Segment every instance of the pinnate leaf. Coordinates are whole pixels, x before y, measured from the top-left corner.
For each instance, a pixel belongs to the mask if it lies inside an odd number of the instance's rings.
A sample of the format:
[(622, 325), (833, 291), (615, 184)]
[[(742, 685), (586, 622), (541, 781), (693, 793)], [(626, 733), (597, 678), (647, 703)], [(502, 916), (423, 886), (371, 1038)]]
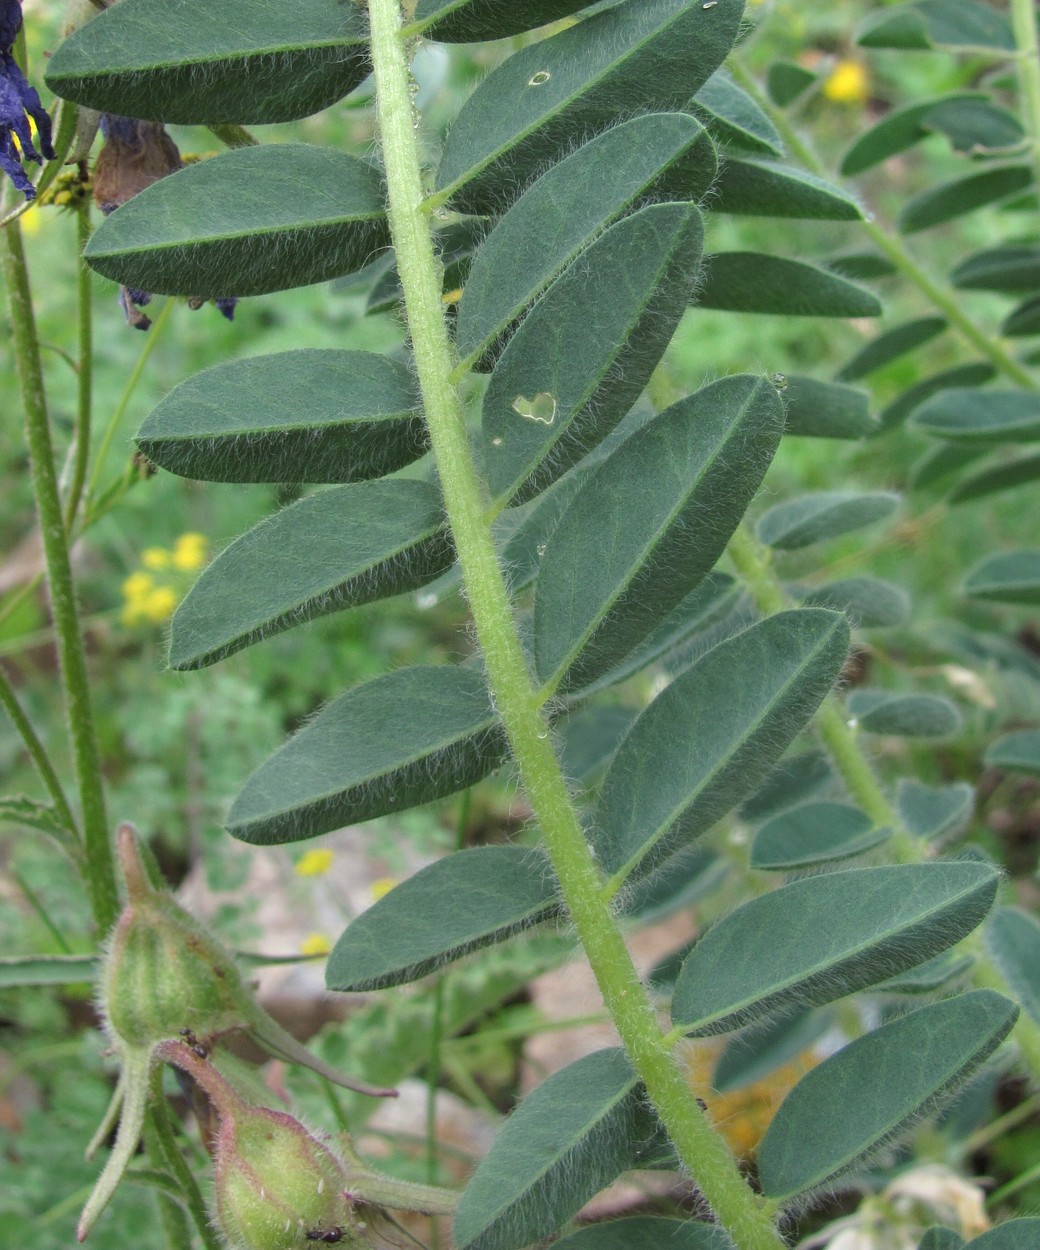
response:
[(515, 846), (487, 846), (463, 850), (436, 861), (390, 891), (349, 925), (329, 956), (325, 981), (331, 990), (357, 992), (402, 984), (415, 980), (447, 962), (504, 939), (559, 912), (556, 880), (543, 852)]
[(501, 763), (506, 754), (505, 736), (493, 711), (482, 674), (466, 668), (447, 666), (404, 668), (358, 686), (331, 703), (271, 757), (247, 781), (233, 803), (226, 822), (229, 833), (244, 841), (265, 845), (295, 841), (455, 793), (483, 778)]
[(645, 1095), (622, 1049), (596, 1051), (560, 1070), (541, 1084), (513, 1112), (464, 1190), (455, 1219), (455, 1241), (461, 1250), (517, 1250), (552, 1234), (598, 1191), (623, 1172), (639, 1164), (657, 1135), (657, 1124), (645, 1103)]
[(149, 120), (182, 124), (258, 124), (290, 121), (313, 114), (335, 103), (359, 85), (370, 72), (367, 22), (359, 8), (329, 0), (294, 0), (290, 6), (270, 0), (167, 0), (121, 0), (75, 31), (58, 49), (48, 65), (47, 83), (56, 94), (95, 110)]
[(414, 377), (408, 367), (387, 357), (367, 352), (304, 349), (228, 362), (197, 373), (173, 389), (147, 417), (135, 439), (150, 461), (182, 476), (209, 481), (323, 483), (358, 481), (390, 474), (424, 454), (426, 439)]
[(795, 735), (803, 728), (839, 674), (847, 652), (849, 627), (841, 615), (814, 608), (777, 614), (713, 648), (667, 687), (644, 711), (620, 747), (607, 774), (592, 823), (594, 845), (606, 870), (620, 879), (636, 869), (641, 876), (699, 836), (761, 783)]
[(660, 624), (709, 571), (721, 554), (759, 487), (779, 443), (784, 413), (774, 385), (765, 380), (742, 374), (722, 380), (677, 403), (628, 437), (579, 490), (548, 541), (538, 580), (534, 616), (534, 653), (539, 681), (554, 684), (565, 674), (568, 687), (581, 686), (608, 671)]
[(1015, 1022), (1019, 1008), (1009, 1000), (987, 989), (965, 993), (907, 1014), (853, 1042), (803, 1077), (782, 1103), (758, 1149), (757, 1161), (763, 1192), (770, 1198), (785, 1200), (832, 1182), (879, 1146), (897, 1136), (966, 1081), (1000, 1044)]
[[(1000, 875), (988, 865), (963, 861), (856, 869), (802, 878), (749, 902), (720, 920), (696, 943), (681, 972), (672, 1002), (672, 1021), (688, 1033), (708, 1034), (726, 1031), (788, 1004), (818, 1005), (831, 1002), (922, 962), (964, 938), (984, 919), (995, 897)], [(733, 951), (754, 952), (754, 957), (734, 960)]]
[(937, 115), (941, 117), (940, 109), (962, 102), (985, 101), (986, 97), (976, 93), (954, 93), (948, 95), (926, 99), (890, 111), (861, 135), (846, 152), (841, 164), (841, 172), (847, 176), (853, 176), (873, 167), (892, 156), (902, 153), (928, 136), (931, 131), (929, 121), (933, 122)]
[(261, 294), (328, 280), (360, 268), (389, 241), (380, 173), (373, 167), (336, 151), (302, 144), (276, 144), (239, 148), (189, 166), (146, 187), (102, 222), (83, 251), (88, 264), (100, 273), (130, 287), (157, 293), (215, 298)]
[(320, 491), (269, 517), (237, 540), (209, 565), (177, 610), (172, 621), (170, 664), (178, 670), (209, 665), (255, 642), (317, 617), (412, 590), (434, 580), (453, 565), (455, 558), (438, 489), (422, 481), (394, 480), (360, 483)]

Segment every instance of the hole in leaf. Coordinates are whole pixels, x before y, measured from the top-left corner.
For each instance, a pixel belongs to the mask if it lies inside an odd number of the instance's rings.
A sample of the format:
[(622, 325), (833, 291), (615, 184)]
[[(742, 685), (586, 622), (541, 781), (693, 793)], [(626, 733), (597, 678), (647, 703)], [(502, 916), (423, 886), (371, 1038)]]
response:
[(521, 396), (517, 396), (512, 403), (513, 410), (526, 419), (539, 422), (546, 425), (552, 425), (555, 418), (557, 405), (555, 397), (548, 393), (542, 392), (537, 394), (531, 399)]
[(533, 87), (543, 85), (550, 80), (551, 74), (547, 71), (542, 70), (535, 72), (528, 81), (528, 85)]

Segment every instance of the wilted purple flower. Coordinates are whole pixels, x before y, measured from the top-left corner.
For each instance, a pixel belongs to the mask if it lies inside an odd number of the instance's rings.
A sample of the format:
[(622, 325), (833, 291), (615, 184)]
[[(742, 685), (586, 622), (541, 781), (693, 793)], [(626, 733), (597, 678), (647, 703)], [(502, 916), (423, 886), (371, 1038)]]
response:
[[(100, 122), (104, 143), (96, 160), (93, 183), (94, 200), (103, 214), (108, 215), (152, 183), (184, 167), (180, 152), (162, 124), (102, 112)], [(120, 302), (129, 325), (146, 331), (152, 322), (140, 309), (151, 300), (151, 292), (120, 287)], [(236, 298), (229, 297), (215, 301), (220, 312), (229, 320), (233, 319)], [(192, 308), (201, 307), (205, 300), (188, 300)]]
[[(41, 165), (44, 157), (53, 160), (55, 153), (52, 144), (50, 119), (43, 107), (39, 94), (26, 79), (14, 58), (13, 47), (22, 24), (21, 0), (0, 0), (0, 167), (29, 201), (37, 195), (22, 166), (22, 159), (30, 159)], [(42, 155), (34, 148), (29, 118), (35, 123)]]

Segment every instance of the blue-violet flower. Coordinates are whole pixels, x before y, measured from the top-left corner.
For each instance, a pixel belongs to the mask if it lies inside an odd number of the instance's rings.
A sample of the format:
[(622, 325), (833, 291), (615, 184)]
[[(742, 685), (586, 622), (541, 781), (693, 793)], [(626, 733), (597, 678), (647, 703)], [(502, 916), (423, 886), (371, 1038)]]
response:
[[(35, 88), (28, 82), (14, 57), (14, 44), (22, 25), (21, 0), (0, 0), (0, 166), (27, 200), (35, 199), (36, 191), (23, 168), (22, 161), (27, 158), (42, 165), (44, 158), (54, 159), (50, 119)], [(35, 149), (29, 122), (30, 118), (35, 123), (41, 151)]]

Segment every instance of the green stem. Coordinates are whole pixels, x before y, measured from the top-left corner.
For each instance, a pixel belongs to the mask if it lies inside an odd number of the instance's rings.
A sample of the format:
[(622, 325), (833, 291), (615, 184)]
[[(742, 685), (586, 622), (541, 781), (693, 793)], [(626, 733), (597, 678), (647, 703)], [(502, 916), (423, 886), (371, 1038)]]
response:
[(64, 520), (55, 471), (43, 377), (30, 286), (19, 224), (13, 221), (3, 232), (0, 259), (9, 302), (12, 340), (25, 415), (26, 433), (34, 495), (39, 516), (64, 691), (86, 850), (85, 872), (93, 917), (99, 933), (106, 933), (117, 916), (118, 900), (111, 844), (108, 835), (100, 760), (95, 735), (88, 674), (81, 635)]
[(88, 203), (84, 201), (77, 213), (78, 236), (77, 311), (78, 352), (77, 373), (77, 405), (75, 425), (73, 466), (65, 503), (65, 529), (71, 539), (76, 516), (82, 497), (89, 462), (93, 391), (93, 318), (91, 272), (81, 256), (90, 236), (90, 212)]
[(150, 1096), (147, 1120), (150, 1133), (158, 1147), (166, 1168), (173, 1176), (181, 1189), (189, 1213), (201, 1237), (205, 1250), (221, 1250), (221, 1242), (210, 1221), (201, 1191), (178, 1146), (169, 1118), (167, 1102), (162, 1087), (162, 1064), (156, 1064), (150, 1075)]
[(1011, 0), (1011, 16), (1017, 50), (1016, 65), (1021, 98), (1020, 110), (1029, 140), (1029, 149), (1035, 172), (1034, 176), (1036, 188), (1040, 188), (1040, 41), (1035, 0)]
[(158, 341), (171, 313), (175, 301), (169, 297), (148, 331), (146, 340), (124, 387), (123, 391), (104, 432), (96, 457), (88, 488), (88, 516), (84, 527), (95, 519), (92, 506), (97, 492), (98, 483), (109, 448), (144, 371), (145, 366)]
[[(159, 1207), (160, 1217), (168, 1250), (191, 1250), (191, 1235), (185, 1212), (181, 1205), (168, 1192), (156, 1191), (155, 1197)], [(148, 1133), (145, 1137), (145, 1143), (148, 1156), (154, 1170), (165, 1174), (163, 1154), (153, 1133)]]
[[(1027, 389), (1037, 389), (1040, 385), (1034, 376), (1011, 355), (998, 340), (989, 335), (962, 310), (963, 294), (932, 278), (913, 258), (901, 241), (891, 236), (886, 229), (869, 218), (860, 221), (860, 227), (908, 282), (916, 286), (965, 341), (990, 360), (999, 371)], [(775, 106), (751, 74), (736, 57), (730, 57), (727, 65), (736, 80), (769, 116), (787, 148), (810, 172), (825, 178), (829, 175), (822, 162), (801, 137), (784, 112)]]
[(423, 192), (399, 0), (369, 0), (372, 57), (392, 234), (433, 453), (494, 700), (573, 921), (608, 1008), (632, 1062), (684, 1162), (709, 1204), (740, 1250), (781, 1250), (783, 1242), (772, 1223), (770, 1206), (751, 1192), (727, 1147), (699, 1109), (686, 1073), (667, 1048), (655, 1014), (602, 890), (602, 881), (555, 755), (549, 726), (528, 673), (488, 523), (488, 501), (469, 448), (460, 396), (449, 379), (455, 363), (443, 313), (440, 275), (423, 208)]
[(43, 745), (20, 705), (4, 669), (0, 665), (0, 701), (20, 736), (28, 754), (50, 796), (57, 815), (73, 835), (78, 835), (77, 826), (57, 774)]

